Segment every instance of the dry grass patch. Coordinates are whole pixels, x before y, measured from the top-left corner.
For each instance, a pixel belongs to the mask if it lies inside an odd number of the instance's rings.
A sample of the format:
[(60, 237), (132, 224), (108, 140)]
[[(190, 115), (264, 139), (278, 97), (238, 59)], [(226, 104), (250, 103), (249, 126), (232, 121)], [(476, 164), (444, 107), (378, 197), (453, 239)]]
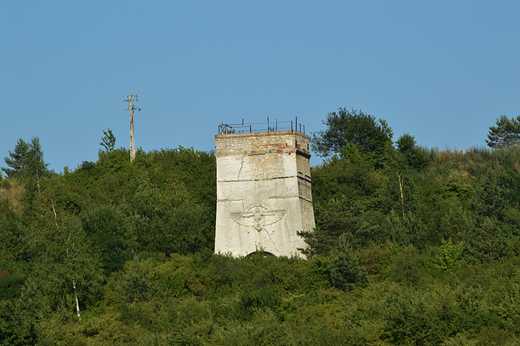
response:
[(13, 179), (4, 179), (0, 184), (0, 199), (6, 198), (10, 200), (13, 206), (14, 210), (18, 213), (20, 213), (22, 209), (21, 201), (22, 195), (25, 190), (24, 187), (19, 184), (17, 180)]

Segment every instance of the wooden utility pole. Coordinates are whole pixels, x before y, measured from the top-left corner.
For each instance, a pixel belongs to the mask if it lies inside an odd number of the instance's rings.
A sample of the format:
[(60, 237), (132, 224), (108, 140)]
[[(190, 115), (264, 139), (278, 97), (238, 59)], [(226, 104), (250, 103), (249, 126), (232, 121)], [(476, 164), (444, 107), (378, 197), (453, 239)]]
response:
[(138, 96), (136, 95), (127, 95), (123, 97), (129, 98), (124, 100), (124, 102), (129, 102), (130, 120), (130, 157), (131, 163), (135, 158), (135, 141), (134, 132), (133, 113), (134, 109), (136, 109), (140, 111), (141, 109), (136, 107), (133, 105), (133, 101), (138, 101)]

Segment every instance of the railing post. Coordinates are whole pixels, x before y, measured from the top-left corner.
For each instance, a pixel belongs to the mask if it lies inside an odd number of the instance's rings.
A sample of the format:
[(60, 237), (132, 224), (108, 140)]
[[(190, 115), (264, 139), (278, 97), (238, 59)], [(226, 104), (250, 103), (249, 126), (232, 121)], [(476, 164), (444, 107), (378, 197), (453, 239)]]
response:
[[(236, 124), (228, 124), (223, 123), (218, 124), (217, 131), (218, 135), (224, 135), (231, 134), (235, 131), (240, 131), (237, 133), (246, 133), (248, 125), (245, 123), (245, 119), (242, 119), (242, 123)], [(290, 131), (298, 131), (301, 133), (306, 134), (306, 128), (305, 124), (298, 124), (298, 119), (296, 116), (295, 119), (290, 121)], [(278, 119), (275, 119), (275, 123), (273, 127), (271, 127), (271, 122), (270, 117), (267, 117), (267, 132), (273, 132), (278, 131)], [(253, 131), (252, 126), (252, 122), (249, 126), (249, 132), (252, 133)], [(284, 131), (285, 126), (282, 123), (281, 130)], [(257, 131), (263, 131), (261, 125)], [(239, 130), (241, 125), (241, 131)]]

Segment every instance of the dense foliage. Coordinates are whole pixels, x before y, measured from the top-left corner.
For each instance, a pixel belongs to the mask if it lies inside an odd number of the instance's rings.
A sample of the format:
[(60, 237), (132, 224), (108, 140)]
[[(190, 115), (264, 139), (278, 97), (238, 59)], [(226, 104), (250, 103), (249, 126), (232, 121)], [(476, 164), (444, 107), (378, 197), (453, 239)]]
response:
[(385, 120), (379, 119), (378, 121), (372, 116), (356, 110), (349, 111), (345, 108), (339, 108), (337, 112), (332, 112), (328, 113), (326, 118), (323, 122), (327, 129), (314, 134), (311, 142), (313, 150), (323, 157), (327, 157), (333, 154), (338, 154), (345, 157), (345, 149), (349, 149), (356, 148), (363, 153), (365, 157), (370, 158), (370, 162), (376, 166), (380, 165), (381, 158), (387, 144), (391, 142), (393, 134), (392, 130)]
[[(518, 345), (520, 340), (520, 147), (495, 150), (474, 149), (464, 152), (429, 150), (418, 147), (413, 136), (405, 133), (393, 144), (389, 126), (361, 112), (347, 112), (337, 115), (360, 121), (380, 135), (374, 150), (350, 139), (333, 149), (324, 163), (312, 169), (314, 207), (317, 227), (314, 232), (302, 232), (310, 248), (302, 250), (309, 259), (264, 257), (261, 251), (247, 259), (213, 254), (216, 193), (215, 154), (183, 148), (146, 152), (139, 150), (132, 164), (127, 149), (114, 149), (115, 137), (106, 131), (98, 160), (58, 174), (46, 170), (40, 143), (19, 141), (7, 161), (9, 176), (0, 181), (0, 345), (250, 345)], [(46, 174), (18, 174), (13, 171), (42, 172)]]
[(489, 147), (496, 148), (506, 148), (514, 146), (520, 143), (520, 116), (509, 119), (506, 115), (501, 115), (496, 122), (496, 126), (491, 126), (489, 129), (488, 138), (486, 142)]

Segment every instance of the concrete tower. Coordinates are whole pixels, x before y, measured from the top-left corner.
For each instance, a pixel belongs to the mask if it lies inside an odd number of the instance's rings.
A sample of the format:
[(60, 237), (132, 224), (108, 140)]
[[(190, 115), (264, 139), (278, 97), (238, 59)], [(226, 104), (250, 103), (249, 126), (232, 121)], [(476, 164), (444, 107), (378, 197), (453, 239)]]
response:
[(295, 130), (254, 133), (224, 134), (216, 135), (217, 185), (217, 206), (215, 252), (230, 253), (234, 256), (246, 256), (260, 249), (276, 256), (302, 256), (297, 248), (305, 248), (306, 244), (296, 231), (311, 231), (315, 226), (311, 189), (309, 142), (309, 136)]

